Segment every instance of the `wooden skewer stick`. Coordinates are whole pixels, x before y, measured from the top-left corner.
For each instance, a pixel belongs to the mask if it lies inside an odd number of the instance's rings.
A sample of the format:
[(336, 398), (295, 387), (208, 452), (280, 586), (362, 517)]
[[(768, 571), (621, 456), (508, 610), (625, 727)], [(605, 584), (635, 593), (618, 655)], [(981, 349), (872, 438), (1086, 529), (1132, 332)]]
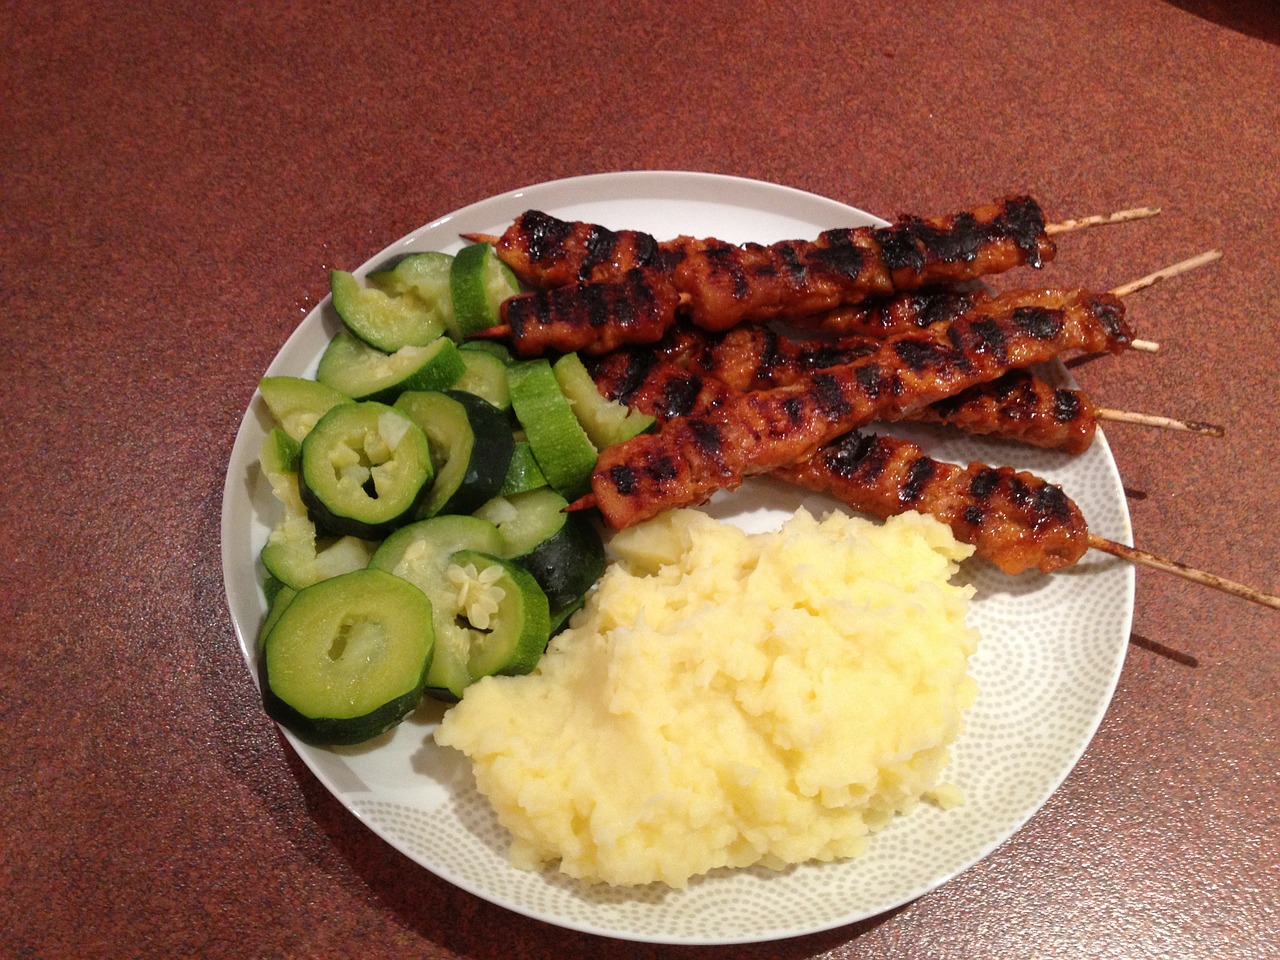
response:
[(1216, 437), (1223, 437), (1226, 431), (1222, 426), (1205, 422), (1178, 419), (1162, 416), (1108, 408), (1096, 408), (1094, 412), (1095, 417), (1100, 420), (1130, 423), (1159, 428), (1191, 432), (1207, 436)]
[(1223, 255), (1222, 249), (1214, 249), (1183, 260), (1113, 289), (1109, 293), (1122, 298), (1140, 290), (1146, 289), (1162, 281), (1219, 260)]
[(1153, 217), (1160, 213), (1161, 209), (1157, 207), (1141, 207), (1122, 210), (1107, 214), (1090, 216), (1046, 224), (1045, 233), (1050, 236), (1098, 226), (1115, 224)]
[(1265, 593), (1256, 589), (1154, 554), (1089, 533), (1088, 542), (1090, 547), (1134, 563), (1177, 575), (1183, 578), (1274, 609), (1280, 609), (1280, 596)]
[[(1138, 207), (1117, 211), (1107, 214), (1094, 215), (1047, 224), (1044, 228), (1046, 235), (1052, 236), (1057, 234), (1071, 232), (1098, 226), (1116, 224), (1154, 217), (1162, 212), (1160, 207)], [(472, 243), (488, 242), (495, 243), (501, 238), (494, 235), (478, 233), (463, 233), (462, 238)]]

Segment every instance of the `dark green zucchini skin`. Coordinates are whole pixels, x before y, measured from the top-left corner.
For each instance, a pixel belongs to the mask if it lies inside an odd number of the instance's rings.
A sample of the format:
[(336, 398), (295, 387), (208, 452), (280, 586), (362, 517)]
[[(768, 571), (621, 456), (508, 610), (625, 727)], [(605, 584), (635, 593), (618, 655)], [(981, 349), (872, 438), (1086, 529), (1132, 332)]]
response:
[(260, 654), (258, 660), (260, 684), (265, 712), (273, 719), (307, 743), (328, 746), (349, 746), (365, 742), (393, 729), (422, 702), (426, 684), (399, 698), (390, 701), (362, 717), (337, 719), (309, 717), (294, 708), (274, 694), (271, 688), (265, 654)]
[(424, 494), (416, 514), (417, 519), (446, 514), (469, 514), (494, 496), (503, 484), (515, 449), (515, 442), (508, 419), (503, 412), (478, 396), (461, 391), (408, 391), (397, 399), (394, 407), (409, 416), (426, 434), (431, 445), (433, 461), (440, 458), (431, 487)]
[(553, 617), (558, 611), (580, 602), (582, 597), (602, 576), (605, 568), (605, 552), (600, 534), (595, 526), (583, 513), (568, 513), (561, 529), (523, 556), (514, 558), (515, 562), (531, 573), (547, 595)]
[(441, 509), (442, 513), (469, 514), (496, 495), (504, 480), (514, 451), (515, 442), (507, 415), (489, 402), (475, 395), (463, 391), (447, 390), (445, 394), (463, 405), (476, 438), (471, 458), (459, 488)]

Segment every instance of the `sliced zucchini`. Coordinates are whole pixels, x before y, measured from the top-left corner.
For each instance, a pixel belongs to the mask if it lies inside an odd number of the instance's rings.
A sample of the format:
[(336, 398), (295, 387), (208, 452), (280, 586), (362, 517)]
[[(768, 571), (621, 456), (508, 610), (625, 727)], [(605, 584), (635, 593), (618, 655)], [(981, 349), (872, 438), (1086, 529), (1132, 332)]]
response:
[(302, 499), (298, 470), (300, 462), (300, 446), (280, 428), (274, 428), (265, 438), (260, 461), (275, 496), (284, 506), (284, 514), (271, 531), (260, 555), (270, 580), (297, 591), (318, 581), (365, 567), (376, 545), (350, 536), (336, 538), (320, 536)]
[(627, 440), (653, 427), (656, 422), (656, 417), (629, 408), (624, 404), (602, 396), (577, 353), (568, 353), (556, 360), (553, 369), (557, 382), (570, 404), (576, 417), (594, 446), (599, 450)]
[(462, 392), (409, 391), (401, 395), (394, 407), (409, 417), (426, 433), (431, 449), (436, 476), (417, 513), (419, 519), (442, 513), (469, 513), (496, 494), (506, 476), (515, 444), (504, 414), (481, 398)]
[(425, 346), (408, 346), (389, 354), (369, 346), (346, 330), (340, 330), (329, 343), (319, 362), (317, 379), (354, 399), (390, 403), (404, 390), (440, 390), (449, 388), (465, 371), (456, 345), (448, 337), (440, 337)]
[(397, 409), (371, 401), (343, 404), (326, 413), (302, 442), (300, 493), (320, 529), (332, 533), (376, 541), (412, 519), (419, 502), (435, 475), (427, 437), (413, 420)]
[(521, 290), (514, 272), (498, 259), (492, 245), (486, 242), (466, 246), (455, 256), (451, 270), (451, 295), (454, 317), (449, 332), (455, 339), (462, 340), (468, 335), (482, 329), (496, 325), (500, 319), (500, 304)]
[(264, 567), (270, 575), (288, 587), (298, 590), (319, 582), (366, 566), (377, 544), (352, 536), (328, 537), (320, 535), (315, 525), (305, 513), (288, 513), (273, 529), (260, 555)]
[(367, 278), (370, 283), (390, 294), (401, 296), (408, 295), (414, 296), (438, 315), (445, 331), (452, 327), (452, 308), (450, 278), (453, 256), (437, 252), (415, 252), (399, 257), (379, 270), (369, 274)]
[(334, 308), (348, 331), (370, 346), (387, 353), (393, 353), (407, 346), (425, 346), (443, 335), (446, 330), (443, 312), (435, 302), (427, 302), (414, 293), (390, 294), (377, 287), (365, 285), (351, 273), (334, 269), (330, 274), (331, 295)]
[(370, 567), (398, 575), (421, 589), (432, 601), (437, 648), (427, 678), (428, 692), (444, 699), (458, 699), (474, 680), (489, 673), (530, 668), (531, 649), (537, 647), (539, 655), (549, 635), (550, 621), (546, 598), (529, 573), (498, 558), (503, 548), (502, 534), (492, 523), (475, 516), (441, 515), (406, 526), (388, 537), (370, 561)]
[(528, 570), (495, 555), (463, 549), (453, 554), (446, 575), (459, 593), (459, 613), (469, 625), (466, 669), (472, 681), (495, 674), (515, 675), (528, 673), (535, 667), (545, 648), (550, 635), (550, 617), (547, 597)]
[(606, 562), (604, 546), (598, 530), (582, 512), (566, 512), (567, 501), (548, 487), (508, 497), (499, 497), (482, 506), (475, 514), (496, 524), (505, 542), (503, 555), (529, 571), (547, 595), (553, 617), (561, 611), (576, 607), (586, 593), (602, 576)]
[(293, 596), (263, 638), (260, 665), (261, 686), (266, 713), (305, 741), (322, 744), (356, 744), (375, 737), (395, 726), (421, 702), (434, 645), (432, 605), (422, 591), (405, 580), (381, 570), (364, 569), (314, 584)]
[(288, 605), (297, 594), (297, 590), (275, 579), (276, 587), (271, 593), (268, 603), (268, 611), (258, 635), (258, 645), (260, 650), (267, 635)]
[(464, 352), (473, 350), (479, 352), (488, 353), (500, 359), (505, 363), (510, 363), (514, 358), (509, 348), (503, 343), (496, 341), (479, 339), (477, 340), (464, 340), (459, 343), (459, 349)]
[(510, 393), (505, 362), (495, 355), (484, 351), (459, 349), (459, 354), (464, 364), (464, 372), (454, 385), (453, 389), (467, 392), (480, 397), (499, 409), (505, 411), (511, 408)]
[(277, 424), (294, 440), (300, 443), (321, 416), (333, 407), (351, 400), (349, 396), (332, 387), (314, 380), (291, 376), (269, 376), (259, 379), (259, 390)]
[(498, 492), (498, 496), (506, 496), (547, 486), (547, 481), (538, 465), (531, 446), (527, 440), (516, 440), (512, 456), (506, 476)]
[(284, 489), (281, 484), (289, 479), (288, 474), (296, 474), (299, 468), (301, 453), (300, 441), (296, 440), (282, 427), (275, 427), (269, 431), (264, 439), (260, 454), (260, 466), (271, 484), (274, 496), (287, 506), (292, 505), (292, 501), (283, 495)]
[(539, 467), (551, 486), (565, 497), (573, 499), (586, 492), (597, 457), (596, 449), (580, 425), (547, 360), (538, 359), (513, 363), (508, 369), (513, 410), (523, 427)]

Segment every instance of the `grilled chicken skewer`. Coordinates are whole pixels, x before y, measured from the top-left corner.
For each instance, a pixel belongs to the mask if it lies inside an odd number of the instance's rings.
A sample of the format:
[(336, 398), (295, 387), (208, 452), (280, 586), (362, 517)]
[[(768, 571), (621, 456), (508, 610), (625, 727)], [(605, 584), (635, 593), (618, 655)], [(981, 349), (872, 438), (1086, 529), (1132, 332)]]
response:
[(989, 560), (1006, 573), (1017, 574), (1034, 567), (1048, 573), (1074, 563), (1090, 548), (1175, 575), (1261, 605), (1280, 610), (1280, 597), (1091, 533), (1078, 507), (1060, 488), (1029, 473), (975, 463), (962, 467), (928, 458), (917, 445), (894, 438), (852, 432), (796, 463), (774, 471), (774, 475), (803, 487), (831, 495), (852, 508), (881, 518), (914, 509), (933, 516), (950, 526), (957, 539), (975, 546), (975, 555)]
[[(470, 234), (467, 239), (492, 241), (498, 256), (528, 285), (540, 289), (577, 284), (617, 281), (636, 268), (669, 278), (692, 322), (708, 330), (723, 330), (746, 320), (764, 321), (783, 316), (797, 317), (900, 292), (971, 280), (1026, 264), (1038, 268), (1053, 257), (1056, 249), (1038, 203), (1026, 196), (1012, 197), (951, 216), (928, 218), (904, 216), (891, 226), (827, 230), (816, 239), (736, 245), (717, 240), (683, 237), (661, 242), (639, 231), (611, 231), (594, 224), (567, 222), (538, 211), (526, 211), (499, 238)], [(1087, 218), (1063, 229), (1152, 215), (1158, 211), (1148, 208), (1108, 218)]]
[[(502, 305), (503, 324), (475, 333), (475, 337), (509, 340), (519, 355), (532, 358), (550, 351), (601, 354), (622, 345), (655, 343), (676, 325), (682, 299), (672, 280), (656, 268), (648, 267), (629, 270), (620, 280), (583, 283), (513, 296)], [(998, 297), (984, 290), (962, 291), (947, 287), (933, 287), (808, 315), (782, 318), (788, 325), (830, 333), (882, 337), (950, 321)], [(1161, 269), (1109, 291), (1115, 296), (1126, 296), (1220, 258), (1222, 251), (1212, 250)], [(1014, 290), (998, 295), (1006, 303), (1040, 295), (1045, 291)], [(1159, 344), (1137, 339), (1129, 345), (1134, 349), (1154, 351)]]
[(877, 419), (902, 419), (923, 407), (975, 385), (993, 380), (1008, 370), (1048, 361), (1067, 351), (1120, 352), (1132, 339), (1120, 301), (1108, 295), (1046, 295), (1038, 305), (1009, 308), (982, 307), (949, 324), (882, 340), (875, 351), (855, 362), (810, 374), (792, 385), (732, 396), (711, 415), (669, 420), (658, 433), (642, 435), (603, 450), (592, 478), (591, 500), (609, 525), (619, 529), (647, 519), (667, 509), (705, 502), (717, 489), (737, 487), (745, 475), (764, 473), (795, 461), (842, 434)]
[[(1090, 547), (1135, 563), (1155, 568), (1266, 606), (1280, 608), (1280, 597), (1091, 533), (1077, 505), (1057, 487), (1030, 473), (975, 463), (962, 467), (927, 457), (921, 448), (904, 440), (852, 431), (797, 462), (774, 470), (772, 475), (803, 487), (831, 495), (851, 508), (882, 518), (912, 509), (930, 514), (950, 526), (957, 539), (975, 546), (975, 555), (989, 561), (1006, 573), (1017, 574), (1033, 567), (1047, 573), (1075, 563)], [(643, 372), (627, 369), (623, 353), (603, 360), (614, 372), (608, 386), (625, 391), (625, 403), (660, 419), (711, 413), (735, 392), (721, 381), (688, 372), (671, 360), (657, 359)]]
[[(684, 345), (666, 349), (638, 348), (616, 351), (592, 363), (592, 371), (602, 395), (632, 406), (632, 395), (641, 390), (646, 403), (656, 403), (663, 419), (692, 413), (692, 400), (702, 394), (706, 381), (723, 384), (727, 391), (743, 392), (786, 385), (820, 369), (850, 362), (868, 353), (875, 341), (862, 341), (861, 349), (836, 349), (822, 346), (779, 348), (768, 331), (739, 329), (724, 336), (711, 348), (703, 346), (690, 356)], [(991, 436), (1075, 455), (1085, 452), (1093, 442), (1100, 421), (1119, 421), (1222, 437), (1224, 428), (1211, 424), (1099, 407), (1080, 391), (1055, 386), (1028, 371), (1019, 369), (913, 412), (908, 419), (945, 424), (974, 435)], [(760, 361), (757, 367), (727, 355), (730, 340), (741, 341), (750, 335), (749, 349), (764, 339), (772, 362)], [(702, 338), (691, 334), (685, 341), (702, 344)]]

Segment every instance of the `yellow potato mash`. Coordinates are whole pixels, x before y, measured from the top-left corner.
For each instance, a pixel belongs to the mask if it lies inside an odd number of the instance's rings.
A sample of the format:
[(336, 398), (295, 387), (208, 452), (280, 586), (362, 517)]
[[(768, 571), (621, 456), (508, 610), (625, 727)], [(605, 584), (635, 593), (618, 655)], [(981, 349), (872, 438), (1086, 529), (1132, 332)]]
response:
[(617, 557), (569, 628), (556, 637), (532, 675), (485, 678), (470, 688), (435, 731), (436, 742), (462, 750), (471, 760), (477, 785), (512, 836), (511, 862), (530, 870), (551, 863), (572, 877), (622, 886), (659, 882), (678, 888), (711, 869), (759, 864), (771, 867), (855, 856), (864, 850), (868, 834), (925, 798), (950, 806), (959, 791), (938, 779), (976, 688), (966, 669), (978, 635), (964, 622), (972, 588), (949, 583), (958, 562), (971, 553), (938, 521), (911, 512), (880, 523), (836, 513), (820, 520), (801, 510), (775, 532), (750, 535), (693, 510), (669, 513), (615, 536), (611, 547)]

